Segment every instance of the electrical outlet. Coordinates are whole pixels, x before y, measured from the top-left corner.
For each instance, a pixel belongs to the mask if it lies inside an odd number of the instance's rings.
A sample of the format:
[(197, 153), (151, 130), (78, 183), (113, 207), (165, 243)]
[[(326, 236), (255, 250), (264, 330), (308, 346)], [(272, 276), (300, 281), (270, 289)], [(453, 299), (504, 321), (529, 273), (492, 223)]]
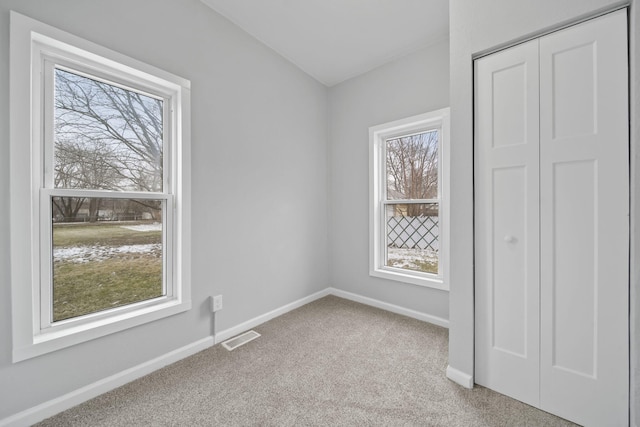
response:
[(215, 312), (216, 312), (223, 309), (222, 300), (222, 295), (217, 295), (219, 296), (214, 296), (212, 299), (212, 311)]

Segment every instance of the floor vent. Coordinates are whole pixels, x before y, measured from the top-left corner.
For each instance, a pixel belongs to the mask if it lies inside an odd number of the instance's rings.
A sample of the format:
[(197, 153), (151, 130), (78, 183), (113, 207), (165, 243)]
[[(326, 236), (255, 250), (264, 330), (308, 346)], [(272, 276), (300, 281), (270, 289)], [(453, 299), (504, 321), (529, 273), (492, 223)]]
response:
[(252, 330), (244, 333), (240, 335), (221, 343), (225, 348), (230, 351), (255, 339), (261, 336), (260, 334)]

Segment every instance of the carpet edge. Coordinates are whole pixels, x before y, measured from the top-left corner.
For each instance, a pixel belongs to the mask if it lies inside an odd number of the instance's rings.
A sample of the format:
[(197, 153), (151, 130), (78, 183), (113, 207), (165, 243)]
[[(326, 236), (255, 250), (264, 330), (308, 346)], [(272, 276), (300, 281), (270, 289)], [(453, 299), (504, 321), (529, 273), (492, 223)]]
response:
[(163, 367), (176, 362), (215, 345), (213, 336), (209, 336), (140, 364), (102, 379), (45, 402), (0, 420), (0, 427), (11, 427), (28, 426), (75, 406), (153, 372)]
[(329, 288), (329, 294), (342, 298), (381, 309), (429, 323), (449, 329), (449, 321), (443, 318), (403, 307), (353, 293), (334, 288)]
[(308, 296), (292, 302), (261, 315), (255, 317), (233, 327), (215, 333), (215, 344), (219, 343), (262, 324), (286, 313), (301, 307), (307, 304), (324, 297), (330, 295), (330, 288), (326, 288)]

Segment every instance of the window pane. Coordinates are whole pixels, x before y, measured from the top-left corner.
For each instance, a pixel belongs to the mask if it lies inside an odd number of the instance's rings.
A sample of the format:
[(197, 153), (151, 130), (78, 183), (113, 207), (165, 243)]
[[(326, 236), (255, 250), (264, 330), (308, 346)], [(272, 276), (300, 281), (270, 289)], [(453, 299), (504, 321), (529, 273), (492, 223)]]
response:
[(394, 267), (423, 272), (437, 274), (439, 261), (438, 255), (439, 251), (439, 207), (437, 203), (431, 204), (392, 204), (386, 205), (386, 237), (387, 255), (385, 265)]
[(53, 247), (53, 321), (58, 321), (163, 296), (163, 234), (162, 215), (164, 202), (160, 200), (151, 200), (95, 198), (52, 197)]
[(133, 191), (163, 191), (163, 101), (152, 97), (59, 69), (55, 69), (54, 130), (54, 188), (99, 189)]
[(438, 148), (439, 130), (433, 130), (423, 133), (386, 140), (386, 160), (387, 200), (414, 199), (433, 199), (438, 198)]

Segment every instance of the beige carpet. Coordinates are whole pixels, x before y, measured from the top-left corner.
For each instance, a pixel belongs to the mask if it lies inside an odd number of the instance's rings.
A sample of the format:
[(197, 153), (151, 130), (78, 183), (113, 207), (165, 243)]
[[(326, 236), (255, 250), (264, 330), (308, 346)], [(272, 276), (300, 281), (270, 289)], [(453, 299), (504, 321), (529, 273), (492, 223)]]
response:
[(446, 329), (335, 297), (329, 296), (254, 328), (263, 336), (230, 352), (218, 345), (48, 419), (38, 425), (47, 426), (320, 426), (564, 426), (570, 423), (482, 387), (466, 390), (446, 379), (448, 333)]

